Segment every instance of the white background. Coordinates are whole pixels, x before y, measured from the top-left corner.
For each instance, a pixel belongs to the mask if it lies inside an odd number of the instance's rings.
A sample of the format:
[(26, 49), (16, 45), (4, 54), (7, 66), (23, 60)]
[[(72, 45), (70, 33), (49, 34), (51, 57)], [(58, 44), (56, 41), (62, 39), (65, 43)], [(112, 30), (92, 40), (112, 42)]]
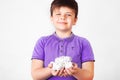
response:
[[(54, 33), (54, 28), (51, 23), (50, 20), (50, 14), (49, 10), (50, 4), (52, 0), (0, 0), (0, 80), (32, 80), (31, 75), (31, 57), (34, 46), (39, 37)], [(79, 5), (79, 12), (77, 25), (73, 27), (73, 32), (77, 35), (84, 37), (86, 37), (90, 42), (93, 48), (95, 56), (95, 75), (94, 80), (120, 80), (119, 71), (120, 73), (120, 60), (119, 56), (120, 52), (120, 46), (119, 48), (120, 42), (120, 35), (119, 37), (120, 31), (120, 1), (118, 0), (77, 0), (77, 1)]]

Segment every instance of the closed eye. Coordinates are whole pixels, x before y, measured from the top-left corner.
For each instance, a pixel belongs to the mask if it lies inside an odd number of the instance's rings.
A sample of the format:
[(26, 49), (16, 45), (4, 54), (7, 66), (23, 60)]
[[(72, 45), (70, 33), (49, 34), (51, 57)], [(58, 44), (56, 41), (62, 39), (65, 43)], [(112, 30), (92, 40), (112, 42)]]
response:
[(55, 15), (62, 15), (58, 13), (58, 14)]
[(66, 14), (67, 16), (71, 16), (71, 14)]

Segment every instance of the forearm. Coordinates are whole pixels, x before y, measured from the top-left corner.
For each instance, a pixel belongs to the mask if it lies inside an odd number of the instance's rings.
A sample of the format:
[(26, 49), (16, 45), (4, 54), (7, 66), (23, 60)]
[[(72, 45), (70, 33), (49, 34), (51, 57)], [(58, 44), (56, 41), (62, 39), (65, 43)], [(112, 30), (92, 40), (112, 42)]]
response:
[(74, 76), (74, 77), (79, 80), (93, 80), (93, 76), (94, 76), (93, 72), (89, 72), (89, 71), (83, 69), (79, 69), (77, 73), (72, 75)]
[(48, 68), (43, 68), (32, 70), (32, 76), (34, 80), (45, 80), (51, 76), (52, 74), (51, 73), (51, 69), (47, 67)]

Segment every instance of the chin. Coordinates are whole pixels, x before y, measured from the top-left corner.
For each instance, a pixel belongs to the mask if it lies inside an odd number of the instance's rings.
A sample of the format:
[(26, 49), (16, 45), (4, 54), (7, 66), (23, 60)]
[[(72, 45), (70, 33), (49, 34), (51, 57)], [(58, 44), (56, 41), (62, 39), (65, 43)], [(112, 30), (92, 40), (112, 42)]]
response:
[(64, 32), (69, 31), (69, 29), (58, 29), (59, 31)]

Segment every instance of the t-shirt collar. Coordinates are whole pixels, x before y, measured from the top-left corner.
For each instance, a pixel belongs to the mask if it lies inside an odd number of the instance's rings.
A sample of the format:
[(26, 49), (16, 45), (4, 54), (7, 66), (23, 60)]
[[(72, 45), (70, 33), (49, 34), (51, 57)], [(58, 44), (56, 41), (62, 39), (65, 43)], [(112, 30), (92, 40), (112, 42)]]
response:
[(54, 32), (53, 35), (55, 38), (56, 39), (59, 41), (71, 41), (73, 39), (75, 35), (74, 35), (72, 31), (70, 36), (66, 38), (62, 38), (58, 37), (59, 36), (55, 33), (57, 32)]

